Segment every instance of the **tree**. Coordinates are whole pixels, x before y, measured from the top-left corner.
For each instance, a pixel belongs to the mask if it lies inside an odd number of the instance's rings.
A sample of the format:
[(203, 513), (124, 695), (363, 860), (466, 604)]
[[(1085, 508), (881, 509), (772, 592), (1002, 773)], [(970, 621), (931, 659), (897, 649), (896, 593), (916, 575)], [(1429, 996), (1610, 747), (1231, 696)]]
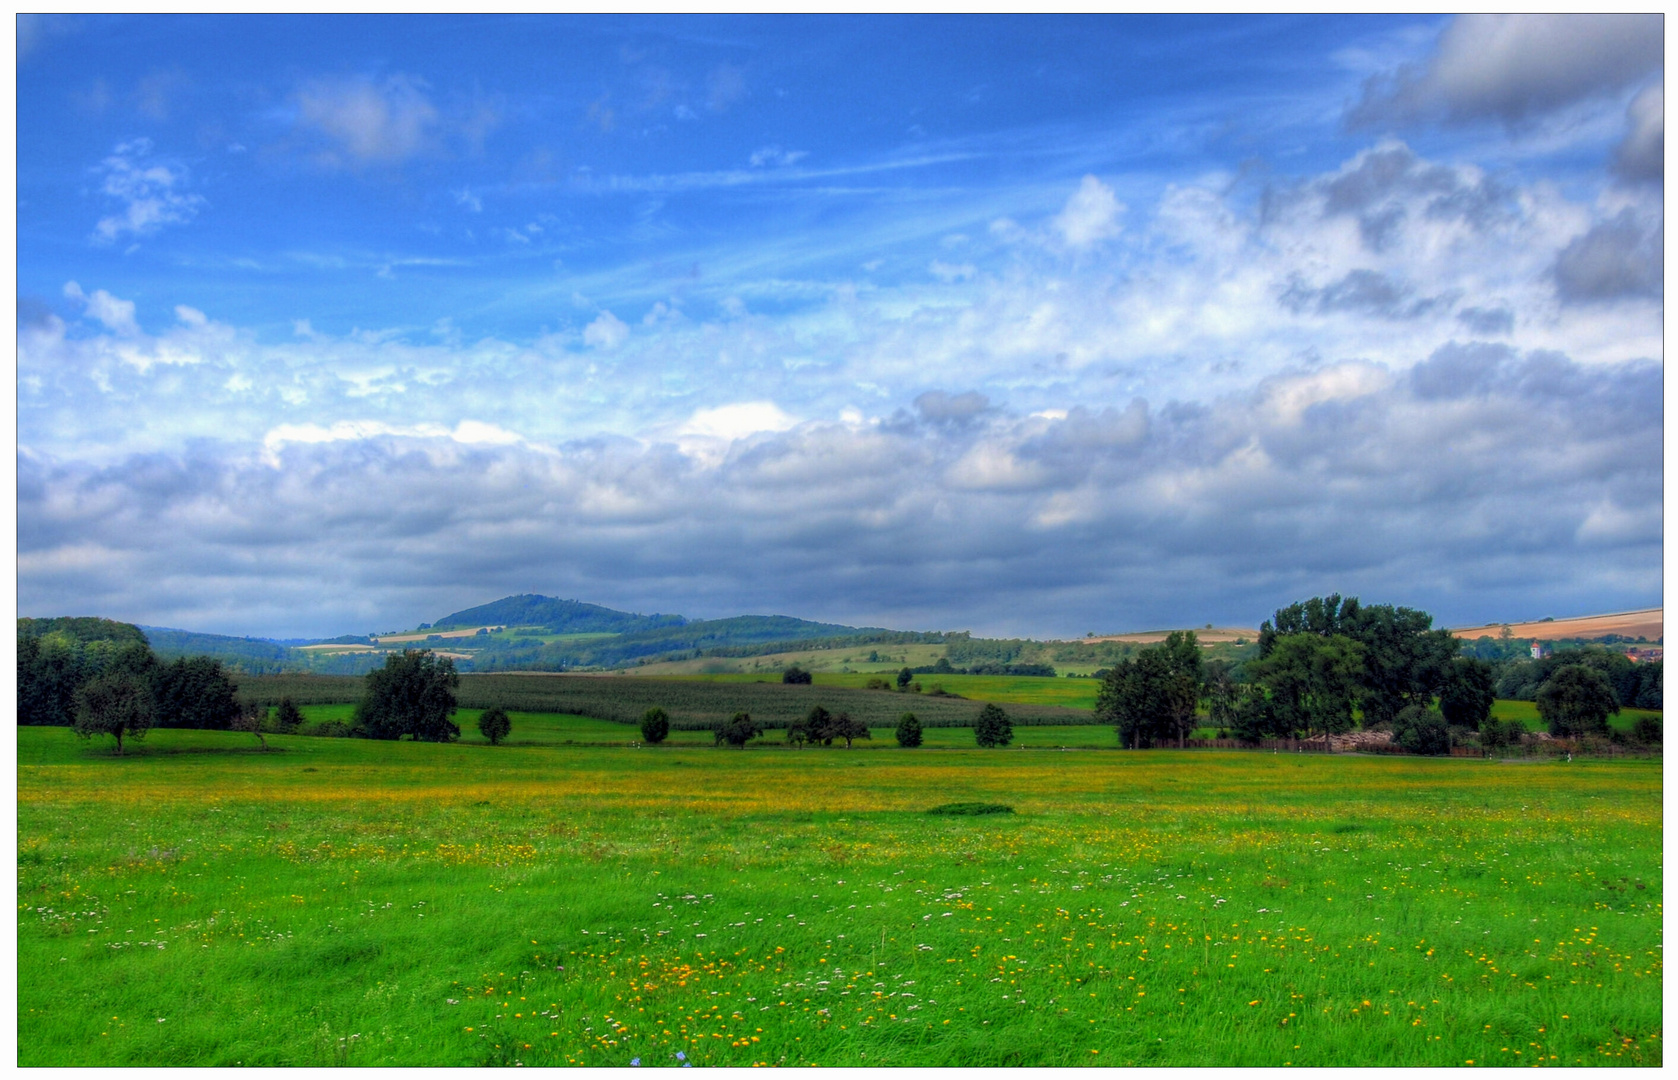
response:
[(239, 710), (230, 723), (231, 730), (252, 734), (257, 740), (262, 751), (267, 752), (269, 748), (264, 736), (264, 730), (267, 724), (268, 710), (265, 704), (253, 703)]
[(1582, 664), (1571, 664), (1557, 668), (1536, 694), (1537, 710), (1554, 738), (1574, 738), (1584, 734), (1607, 732), (1607, 717), (1620, 711), (1612, 686), (1603, 674)]
[(1316, 730), (1328, 735), (1351, 729), (1364, 656), (1362, 645), (1343, 635), (1321, 636), (1304, 632), (1274, 637), (1269, 655), (1246, 664), (1247, 675), (1267, 691), (1276, 733), (1291, 736), (1302, 733), (1307, 737)]
[(910, 667), (905, 666), (896, 674), (896, 684), (900, 691), (906, 690), (913, 679), (913, 673)]
[(854, 720), (847, 712), (842, 711), (836, 716), (832, 717), (822, 732), (824, 744), (836, 739), (843, 739), (847, 749), (851, 748), (854, 739), (872, 739), (871, 732), (867, 725), (858, 720)]
[(277, 706), (275, 721), (275, 730), (280, 733), (287, 734), (295, 733), (302, 725), (303, 717), (299, 709), (290, 697), (283, 697)]
[(910, 748), (920, 747), (923, 742), (923, 735), (922, 726), (913, 712), (904, 712), (901, 717), (896, 728), (895, 734), (896, 740), (901, 747)]
[(1235, 724), (1240, 697), (1239, 688), (1230, 677), (1228, 666), (1224, 661), (1213, 665), (1205, 684), (1208, 701), (1208, 718), (1211, 725), (1221, 731), (1231, 729)]
[(418, 741), (447, 742), (459, 738), (459, 727), (448, 718), (456, 711), (457, 703), (453, 692), (460, 683), (452, 659), (438, 657), (430, 650), (405, 650), (388, 656), (384, 667), (368, 673), (365, 696), (356, 708), (354, 732), (361, 737), (380, 739), (397, 739), (408, 736)]
[(511, 728), (510, 719), (505, 710), (499, 707), (492, 707), (483, 711), (479, 718), (478, 727), (482, 735), (493, 745), (497, 745), (509, 735)]
[(1489, 718), (1482, 723), (1479, 730), (1481, 745), (1489, 751), (1508, 746), (1519, 745), (1526, 729), (1518, 721)]
[(1263, 687), (1255, 684), (1249, 684), (1243, 688), (1235, 704), (1232, 732), (1237, 739), (1247, 744), (1256, 744), (1266, 738), (1275, 737), (1280, 734), (1280, 727), (1275, 708)]
[(1478, 730), (1489, 717), (1495, 700), (1494, 677), (1492, 666), (1485, 661), (1467, 657), (1457, 657), (1450, 664), (1439, 694), (1439, 710), (1449, 724)]
[(748, 741), (762, 734), (762, 727), (746, 712), (738, 712), (718, 730), (718, 743), (725, 742), (741, 750)]
[(1197, 723), (1196, 709), (1202, 681), (1201, 654), (1195, 633), (1172, 632), (1162, 644), (1139, 650), (1134, 657), (1122, 660), (1107, 672), (1097, 696), (1096, 711), (1099, 718), (1114, 725), (1122, 744), (1136, 749), (1172, 737), (1182, 746)]
[(1260, 626), (1260, 660), (1268, 658), (1281, 639), (1303, 633), (1321, 638), (1347, 637), (1363, 648), (1357, 698), (1367, 726), (1393, 719), (1401, 708), (1413, 703), (1428, 704), (1438, 692), (1450, 661), (1457, 655), (1462, 642), (1445, 630), (1432, 630), (1432, 617), (1423, 611), (1388, 605), (1362, 606), (1356, 597), (1344, 598), (1336, 594), (1323, 598), (1314, 598), (1280, 609)]
[(1439, 711), (1417, 704), (1412, 704), (1402, 709), (1392, 721), (1395, 739), (1398, 745), (1413, 753), (1434, 756), (1448, 754), (1451, 746), (1449, 728), (1445, 718)]
[(236, 694), (236, 687), (219, 660), (205, 655), (179, 658), (157, 670), (155, 681), (157, 705), (156, 727), (227, 730), (242, 713)]
[(803, 670), (796, 663), (785, 670), (782, 675), (783, 684), (797, 684), (808, 685), (813, 682), (812, 673)]
[(993, 703), (986, 704), (975, 719), (973, 726), (977, 745), (983, 748), (1007, 746), (1012, 740), (1012, 724), (1006, 712)]
[(147, 680), (126, 671), (115, 671), (96, 677), (83, 684), (74, 695), (74, 732), (83, 739), (98, 735), (111, 735), (116, 741), (116, 753), (122, 755), (124, 736), (137, 740), (142, 739), (153, 724), (155, 706), (152, 689)]
[(795, 719), (789, 728), (788, 737), (789, 742), (819, 742), (830, 745), (833, 736), (828, 732), (833, 716), (820, 704), (813, 706), (805, 718), (801, 721)]
[(668, 736), (670, 728), (668, 714), (661, 707), (652, 707), (645, 712), (640, 723), (641, 734), (644, 742), (655, 745), (663, 742)]

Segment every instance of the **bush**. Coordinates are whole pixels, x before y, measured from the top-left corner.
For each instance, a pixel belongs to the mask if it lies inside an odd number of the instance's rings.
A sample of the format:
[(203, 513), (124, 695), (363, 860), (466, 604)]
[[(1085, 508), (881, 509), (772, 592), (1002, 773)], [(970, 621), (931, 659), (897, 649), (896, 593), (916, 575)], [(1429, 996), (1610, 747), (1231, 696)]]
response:
[(510, 734), (511, 727), (510, 720), (505, 710), (499, 707), (493, 707), (483, 711), (479, 719), (478, 726), (481, 733), (492, 745), (497, 745)]
[(640, 729), (644, 742), (655, 745), (663, 742), (668, 736), (670, 727), (668, 714), (661, 707), (651, 707), (644, 713), (640, 722)]
[(890, 690), (892, 683), (883, 677), (873, 677), (868, 680), (865, 688), (871, 690)]
[(352, 730), (349, 724), (344, 721), (334, 719), (320, 722), (303, 733), (316, 737), (339, 738), (346, 738), (352, 736)]
[(1636, 722), (1633, 729), (1633, 737), (1640, 743), (1653, 745), (1662, 743), (1662, 725), (1660, 720), (1649, 716), (1642, 716)]
[(923, 742), (923, 732), (919, 721), (912, 712), (904, 712), (896, 728), (895, 736), (899, 745), (906, 748), (920, 747)]
[(1518, 721), (1508, 720), (1488, 719), (1481, 725), (1479, 738), (1482, 746), (1489, 751), (1504, 747), (1519, 745), (1526, 729)]
[(991, 804), (975, 802), (944, 804), (933, 808), (927, 812), (933, 815), (966, 816), (979, 816), (997, 814), (1010, 814), (1015, 812), (1011, 806), (1003, 804)]
[(1411, 705), (1400, 711), (1393, 721), (1396, 742), (1408, 752), (1432, 756), (1448, 754), (1451, 744), (1449, 727), (1444, 717), (1438, 711), (1417, 705)]
[(994, 704), (987, 704), (981, 711), (974, 722), (974, 732), (977, 745), (984, 748), (1007, 746), (1012, 741), (1012, 725), (1006, 713), (999, 707)]
[(785, 670), (782, 675), (782, 683), (789, 684), (809, 685), (814, 681), (811, 673), (801, 669), (798, 665), (794, 664)]
[(896, 680), (897, 687), (901, 690), (905, 690), (913, 680), (913, 671), (908, 667), (904, 667), (897, 673)]

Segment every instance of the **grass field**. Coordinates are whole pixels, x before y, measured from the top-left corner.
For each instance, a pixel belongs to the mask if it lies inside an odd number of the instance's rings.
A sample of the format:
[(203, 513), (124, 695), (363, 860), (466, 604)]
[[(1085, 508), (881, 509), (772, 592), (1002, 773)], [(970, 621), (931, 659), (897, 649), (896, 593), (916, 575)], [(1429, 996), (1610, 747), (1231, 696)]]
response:
[[(526, 716), (522, 734), (561, 742), (497, 747), (269, 737), (281, 752), (255, 753), (248, 735), (154, 731), (137, 754), (119, 760), (60, 729), (19, 728), (19, 1065), (641, 1064), (992, 1064), (1319, 1065), (1661, 1063), (1661, 767), (1648, 761), (1522, 763), (1246, 753), (647, 749), (562, 745), (601, 721)], [(962, 800), (1010, 804), (1017, 812), (987, 817), (928, 816), (931, 807)]]

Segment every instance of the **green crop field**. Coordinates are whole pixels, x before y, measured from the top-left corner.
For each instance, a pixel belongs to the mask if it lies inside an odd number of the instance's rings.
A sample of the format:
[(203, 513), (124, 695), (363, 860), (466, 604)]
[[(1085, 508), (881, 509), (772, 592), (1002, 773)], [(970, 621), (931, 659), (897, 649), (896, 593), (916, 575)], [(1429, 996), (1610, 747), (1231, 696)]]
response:
[[(918, 675), (913, 678), (923, 687), (922, 699), (936, 685), (947, 692), (976, 700), (1008, 704), (1041, 705), (1093, 709), (1100, 684), (1099, 680), (1083, 678), (1055, 678), (1034, 676), (956, 675)], [(865, 689), (869, 680), (887, 677), (895, 690), (895, 677), (892, 671), (872, 672), (861, 671), (852, 673), (813, 672), (813, 685)], [(721, 684), (751, 684), (779, 679), (779, 675), (718, 673), (683, 676), (682, 681), (697, 681)], [(904, 694), (897, 699), (906, 709), (913, 709), (917, 694)]]
[[(487, 747), (464, 713), (465, 741), (446, 745), (269, 736), (270, 754), (239, 733), (157, 730), (124, 759), (55, 727), (18, 729), (18, 1040), (20, 1065), (821, 1064), (1456, 1065), (1661, 1064), (1661, 768), (1650, 760), (1508, 762), (1228, 752), (836, 749), (586, 746), (624, 726), (577, 717), (514, 715), (514, 745)], [(1013, 814), (935, 816), (927, 811), (963, 801), (1012, 806)]]

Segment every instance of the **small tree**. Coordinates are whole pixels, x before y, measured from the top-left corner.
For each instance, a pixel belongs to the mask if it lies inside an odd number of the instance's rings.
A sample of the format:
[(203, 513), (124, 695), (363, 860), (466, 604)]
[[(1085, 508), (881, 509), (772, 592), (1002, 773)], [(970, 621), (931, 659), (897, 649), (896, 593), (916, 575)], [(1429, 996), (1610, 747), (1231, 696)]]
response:
[(505, 710), (499, 707), (493, 707), (483, 711), (479, 718), (478, 727), (482, 735), (493, 745), (497, 745), (509, 735), (511, 728), (510, 719)]
[(905, 712), (901, 717), (895, 731), (896, 740), (901, 747), (910, 748), (920, 747), (923, 742), (923, 735), (922, 726), (913, 712)]
[(269, 748), (264, 737), (264, 732), (268, 719), (268, 707), (264, 704), (253, 703), (240, 710), (231, 722), (231, 730), (252, 734), (258, 742), (261, 751), (267, 752)]
[(1580, 663), (1559, 667), (1538, 690), (1536, 696), (1537, 710), (1554, 738), (1573, 738), (1584, 734), (1607, 732), (1607, 717), (1619, 713), (1619, 706), (1611, 685), (1603, 674)]
[(997, 705), (993, 703), (985, 705), (976, 718), (973, 726), (977, 745), (986, 748), (1006, 746), (1012, 741), (1012, 726), (1008, 715)]
[(838, 715), (831, 718), (825, 730), (824, 742), (830, 743), (835, 739), (843, 739), (847, 749), (851, 748), (854, 739), (871, 739), (871, 731), (865, 724), (850, 717), (849, 713), (841, 711)]
[(913, 671), (906, 666), (897, 673), (896, 680), (896, 685), (900, 691), (906, 690), (913, 679)]
[(303, 717), (299, 709), (290, 697), (282, 697), (277, 708), (275, 720), (275, 732), (286, 734), (295, 733), (302, 725)]
[(148, 681), (125, 671), (114, 671), (89, 680), (76, 691), (73, 701), (75, 719), (73, 729), (79, 737), (88, 738), (97, 735), (111, 735), (116, 741), (116, 753), (121, 756), (125, 736), (139, 741), (152, 726), (155, 712), (152, 691)]
[(782, 678), (783, 684), (796, 684), (809, 685), (814, 681), (811, 673), (803, 670), (795, 663), (783, 672)]
[(788, 733), (789, 742), (803, 743), (807, 741), (821, 742), (825, 745), (831, 743), (833, 736), (829, 731), (832, 720), (831, 714), (822, 705), (815, 705), (802, 721), (795, 720)]
[(748, 741), (762, 734), (762, 727), (746, 712), (738, 712), (718, 730), (719, 742), (726, 742), (730, 745), (742, 749)]
[(1413, 704), (1401, 709), (1393, 719), (1395, 741), (1403, 748), (1413, 753), (1432, 756), (1448, 754), (1451, 744), (1448, 724), (1443, 715), (1436, 710)]
[(1634, 738), (1640, 743), (1650, 745), (1662, 743), (1662, 725), (1660, 720), (1650, 716), (1642, 716), (1636, 722), (1633, 729)]
[(661, 707), (652, 707), (645, 712), (640, 723), (641, 734), (644, 742), (655, 745), (663, 742), (668, 736), (670, 728), (668, 714)]

